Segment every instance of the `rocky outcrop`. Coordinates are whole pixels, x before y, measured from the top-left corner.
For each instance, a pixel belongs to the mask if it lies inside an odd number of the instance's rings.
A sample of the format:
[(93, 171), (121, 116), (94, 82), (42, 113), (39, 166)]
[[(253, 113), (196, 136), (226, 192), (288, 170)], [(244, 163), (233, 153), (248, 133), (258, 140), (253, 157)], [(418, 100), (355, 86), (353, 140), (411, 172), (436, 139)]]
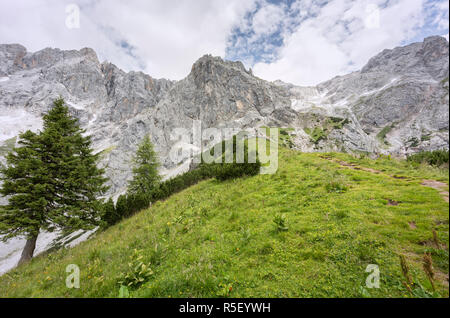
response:
[(431, 150), (443, 148), (448, 148), (448, 126), (449, 120), (448, 103), (449, 45), (446, 39), (438, 36), (426, 38), (423, 43), (415, 43), (390, 50), (385, 50), (373, 58), (364, 66), (360, 72), (355, 72), (345, 76), (339, 77), (318, 85), (318, 89), (332, 105), (341, 104), (349, 108), (353, 113), (365, 132), (378, 144), (378, 151), (399, 155), (403, 155), (423, 150)]
[[(422, 42), (383, 51), (368, 61), (361, 71), (337, 77), (313, 87), (300, 87), (279, 81), (269, 82), (256, 77), (239, 62), (226, 61), (206, 54), (193, 64), (190, 74), (184, 80), (174, 81), (153, 78), (141, 72), (125, 72), (108, 62), (100, 63), (92, 49), (66, 51), (48, 48), (35, 53), (27, 52), (23, 46), (16, 44), (0, 45), (0, 124), (0, 142), (3, 150), (22, 129), (39, 129), (41, 123), (40, 116), (47, 110), (55, 97), (62, 96), (67, 101), (71, 111), (92, 136), (95, 149), (102, 152), (102, 163), (110, 180), (110, 194), (116, 195), (126, 190), (126, 182), (131, 176), (130, 160), (144, 134), (150, 134), (163, 164), (161, 172), (169, 176), (184, 170), (168, 158), (169, 151), (176, 141), (170, 138), (174, 128), (192, 128), (194, 121), (201, 120), (202, 128), (215, 127), (229, 127), (244, 128), (264, 126), (292, 127), (293, 146), (302, 151), (357, 151), (375, 153), (389, 153), (401, 156), (415, 151), (448, 148), (448, 43), (443, 37), (428, 37)], [(321, 137), (317, 139), (311, 136), (313, 129), (320, 130)]]
[[(279, 81), (269, 82), (256, 77), (239, 62), (226, 61), (206, 54), (193, 64), (190, 74), (185, 79), (178, 81), (155, 79), (141, 72), (124, 72), (111, 63), (100, 63), (94, 51), (88, 48), (68, 51), (48, 48), (32, 54), (19, 44), (0, 44), (0, 165), (4, 160), (4, 156), (14, 145), (20, 131), (41, 129), (41, 115), (48, 110), (55, 98), (62, 96), (82, 125), (92, 137), (94, 149), (101, 153), (101, 166), (105, 167), (110, 187), (108, 195), (115, 197), (126, 190), (127, 181), (131, 176), (131, 158), (143, 136), (149, 133), (162, 162), (161, 174), (170, 177), (187, 170), (192, 166), (188, 159), (181, 163), (173, 163), (168, 153), (176, 141), (170, 137), (175, 128), (189, 128), (191, 138), (194, 121), (201, 120), (202, 128), (223, 127), (244, 129), (265, 126), (291, 127), (291, 146), (302, 151), (338, 151), (394, 154), (399, 156), (423, 150), (448, 149), (449, 101), (449, 79), (448, 41), (441, 37), (429, 37), (422, 42), (384, 51), (372, 58), (360, 71), (337, 77), (313, 87), (300, 87)], [(8, 244), (0, 243), (0, 273), (14, 266), (24, 244), (23, 240), (15, 239)], [(37, 241), (38, 252), (45, 250), (55, 241), (56, 233), (41, 233)], [(91, 233), (84, 233), (80, 239), (84, 239)]]

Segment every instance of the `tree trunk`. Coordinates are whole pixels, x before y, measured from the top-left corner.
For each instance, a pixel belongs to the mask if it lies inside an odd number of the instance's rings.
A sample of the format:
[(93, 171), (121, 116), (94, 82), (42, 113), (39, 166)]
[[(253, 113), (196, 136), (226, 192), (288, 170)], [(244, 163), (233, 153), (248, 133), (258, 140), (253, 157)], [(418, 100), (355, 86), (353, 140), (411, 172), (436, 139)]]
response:
[(27, 239), (25, 246), (22, 252), (20, 260), (19, 259), (18, 265), (20, 265), (29, 261), (32, 259), (36, 244), (37, 236), (38, 235), (35, 235)]

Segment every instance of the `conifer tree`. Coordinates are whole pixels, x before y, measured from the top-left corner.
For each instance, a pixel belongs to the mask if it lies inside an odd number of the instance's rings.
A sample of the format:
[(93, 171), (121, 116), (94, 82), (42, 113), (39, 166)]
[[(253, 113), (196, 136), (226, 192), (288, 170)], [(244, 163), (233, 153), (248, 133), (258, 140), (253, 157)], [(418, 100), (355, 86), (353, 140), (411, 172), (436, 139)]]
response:
[(103, 226), (107, 227), (115, 224), (120, 219), (119, 215), (117, 215), (113, 200), (111, 198), (104, 204), (103, 209), (103, 213), (102, 218), (106, 224)]
[(25, 236), (27, 239), (19, 264), (28, 259), (31, 259), (36, 243), (37, 237), (42, 226), (41, 218), (48, 210), (48, 195), (50, 191), (48, 181), (48, 173), (46, 168), (42, 163), (40, 155), (41, 151), (37, 135), (31, 131), (27, 131), (19, 135), (18, 147), (13, 149), (6, 157), (7, 161), (7, 165), (1, 168), (0, 175), (2, 182), (0, 193), (5, 196), (10, 196), (8, 205), (0, 207), (0, 234), (4, 235), (1, 240), (5, 241), (16, 236)]
[(38, 233), (43, 230), (51, 232), (58, 228), (64, 235), (80, 229), (91, 229), (100, 223), (101, 201), (97, 198), (108, 188), (103, 184), (106, 180), (103, 176), (104, 170), (96, 167), (99, 154), (93, 154), (90, 137), (82, 135), (86, 132), (81, 129), (76, 119), (71, 117), (63, 99), (56, 99), (52, 108), (43, 118), (43, 129), (38, 135), (29, 131), (20, 135), (19, 146), (7, 155), (7, 166), (1, 169), (1, 178), (3, 182), (0, 193), (9, 197), (9, 204), (0, 208), (0, 234), (4, 234), (3, 240), (18, 236), (25, 236), (27, 241), (19, 264), (32, 259)]
[(134, 164), (133, 171), (133, 179), (129, 182), (128, 192), (132, 194), (142, 193), (146, 194), (150, 193), (156, 187), (157, 187), (160, 181), (160, 177), (158, 173), (159, 161), (156, 152), (155, 152), (149, 136), (147, 134), (139, 146), (135, 156), (133, 159)]

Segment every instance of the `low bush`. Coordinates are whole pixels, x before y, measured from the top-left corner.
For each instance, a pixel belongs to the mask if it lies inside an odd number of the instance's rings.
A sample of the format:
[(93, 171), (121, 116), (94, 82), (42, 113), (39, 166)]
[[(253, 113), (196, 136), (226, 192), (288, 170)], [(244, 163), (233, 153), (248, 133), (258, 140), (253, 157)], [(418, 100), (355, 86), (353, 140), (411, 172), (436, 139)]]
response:
[(120, 275), (118, 283), (120, 286), (124, 286), (128, 288), (136, 288), (148, 281), (153, 274), (152, 270), (149, 263), (147, 264), (143, 262), (144, 256), (142, 255), (144, 251), (135, 249), (133, 254), (128, 264), (128, 268), (127, 272)]
[(285, 215), (283, 214), (278, 214), (274, 217), (273, 221), (275, 224), (275, 228), (277, 232), (287, 231), (288, 229), (287, 223), (287, 219)]
[(217, 180), (224, 181), (224, 180), (238, 178), (244, 176), (250, 176), (258, 174), (260, 169), (260, 164), (256, 163), (225, 163), (217, 166), (215, 172), (215, 177)]
[(113, 225), (118, 222), (121, 218), (116, 212), (116, 208), (115, 208), (113, 200), (110, 198), (103, 206), (102, 221), (103, 219), (104, 225), (102, 226), (107, 227)]
[(340, 180), (335, 180), (328, 182), (325, 186), (327, 192), (330, 193), (342, 193), (347, 191), (348, 189), (348, 187)]
[[(261, 164), (258, 159), (257, 152), (249, 150), (248, 145), (245, 141), (242, 142), (244, 155), (243, 162), (237, 162), (238, 152), (238, 146), (237, 137), (233, 135), (232, 149), (226, 149), (226, 143), (224, 140), (221, 144), (222, 150), (221, 160), (218, 161), (221, 163), (215, 163), (209, 164), (208, 168), (213, 177), (221, 181), (237, 178), (245, 176), (250, 176), (258, 174), (260, 170)], [(228, 151), (232, 151), (233, 162), (227, 163), (225, 159)], [(214, 157), (214, 148), (210, 150), (210, 154)], [(250, 162), (250, 158), (255, 158), (255, 162)]]
[(156, 188), (150, 194), (151, 202), (159, 200), (165, 199), (171, 195), (189, 187), (201, 181), (215, 176), (212, 168), (204, 164), (200, 164), (195, 170), (192, 170), (165, 181), (160, 184), (158, 188)]
[(103, 220), (103, 229), (113, 225), (117, 223), (123, 219), (131, 216), (137, 212), (150, 206), (152, 195), (141, 193), (137, 193), (135, 194), (124, 194), (119, 196), (115, 206), (111, 198), (105, 203), (103, 205), (102, 222)]
[(318, 144), (320, 140), (326, 139), (327, 137), (326, 131), (320, 127), (317, 126), (313, 129), (305, 128), (304, 130), (310, 137), (311, 142), (315, 143), (313, 144)]
[(420, 152), (412, 155), (407, 158), (407, 161), (417, 163), (426, 163), (430, 165), (437, 166), (445, 165), (445, 164), (449, 165), (449, 151), (447, 150), (437, 150), (429, 152), (431, 151)]
[[(187, 172), (153, 186), (151, 191), (144, 193), (130, 193), (119, 196), (115, 206), (111, 199), (104, 204), (102, 217), (104, 228), (113, 225), (123, 219), (131, 216), (137, 212), (146, 208), (153, 202), (166, 199), (173, 194), (183, 190), (205, 179), (215, 178), (220, 181), (247, 176), (255, 175), (259, 173), (261, 165), (257, 159), (255, 163), (248, 162), (249, 155), (248, 146), (244, 143), (244, 163), (236, 163), (236, 148), (237, 150), (236, 135), (233, 138), (233, 163), (225, 163), (225, 141), (222, 142), (222, 153), (221, 163), (216, 162), (212, 163), (205, 163), (203, 160), (196, 169)], [(214, 151), (212, 148), (209, 153), (214, 156)], [(257, 153), (255, 152), (255, 158), (257, 158)]]

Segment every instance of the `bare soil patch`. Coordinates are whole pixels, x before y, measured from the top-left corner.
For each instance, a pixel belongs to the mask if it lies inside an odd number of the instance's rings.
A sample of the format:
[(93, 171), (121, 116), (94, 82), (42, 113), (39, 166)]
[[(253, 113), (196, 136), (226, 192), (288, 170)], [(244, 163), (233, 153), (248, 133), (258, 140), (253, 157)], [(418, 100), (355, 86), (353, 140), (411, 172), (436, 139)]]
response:
[[(382, 171), (370, 168), (359, 166), (355, 164), (346, 162), (341, 160), (325, 156), (319, 156), (323, 159), (331, 161), (337, 163), (342, 166), (347, 167), (354, 170), (360, 170), (376, 174), (384, 174), (393, 178), (402, 180), (409, 179), (404, 176), (393, 175), (389, 175), (382, 172)], [(438, 190), (443, 199), (449, 204), (449, 192), (445, 190), (448, 184), (434, 180), (422, 180), (421, 185), (429, 187)], [(389, 202), (388, 205), (392, 205)]]
[(445, 183), (434, 180), (423, 180), (421, 184), (421, 185), (432, 188), (438, 190), (441, 195), (446, 202), (449, 203), (449, 192), (443, 189), (448, 186)]
[(390, 206), (396, 206), (400, 203), (399, 202), (394, 200), (388, 199), (387, 205)]

